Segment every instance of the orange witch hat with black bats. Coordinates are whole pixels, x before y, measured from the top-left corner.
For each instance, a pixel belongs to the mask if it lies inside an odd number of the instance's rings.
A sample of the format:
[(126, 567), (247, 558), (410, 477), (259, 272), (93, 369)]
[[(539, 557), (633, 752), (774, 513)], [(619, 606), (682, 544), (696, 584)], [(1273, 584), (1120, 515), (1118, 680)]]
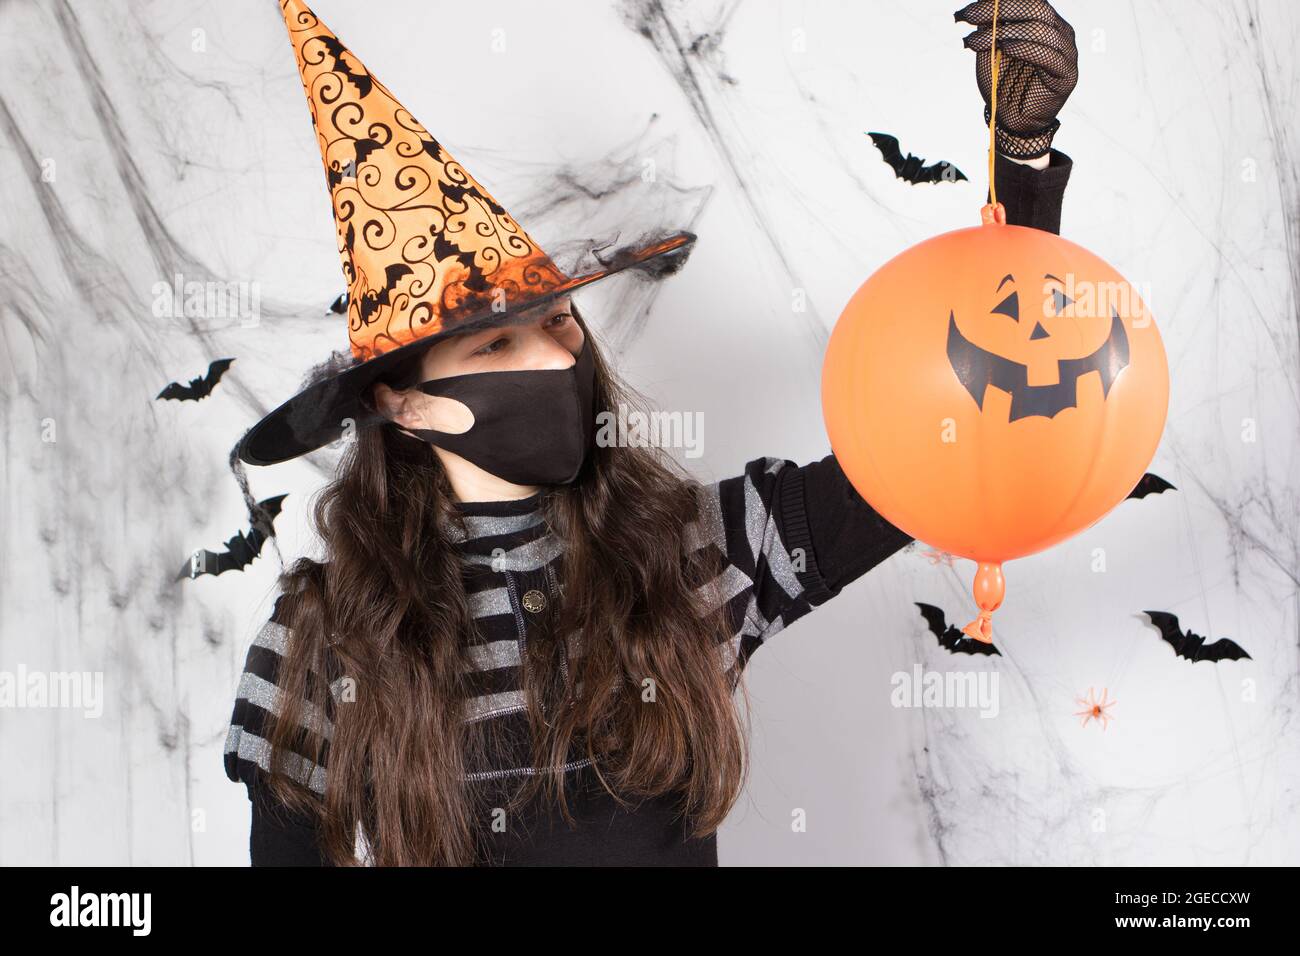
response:
[(696, 236), (683, 230), (643, 244), (621, 248), (596, 270), (577, 275), (567, 275), (506, 211), (401, 104), (301, 0), (279, 0), (306, 95), (332, 201), (340, 257), (347, 286), (347, 331), (354, 364), (309, 386), (266, 416), (243, 436), (237, 454), (248, 464), (267, 465), (287, 460), (337, 440), (347, 424), (362, 426), (385, 421), (360, 400), (369, 385), (419, 357), (437, 339), (527, 319), (520, 314), (629, 267), (658, 277), (678, 270), (689, 254)]

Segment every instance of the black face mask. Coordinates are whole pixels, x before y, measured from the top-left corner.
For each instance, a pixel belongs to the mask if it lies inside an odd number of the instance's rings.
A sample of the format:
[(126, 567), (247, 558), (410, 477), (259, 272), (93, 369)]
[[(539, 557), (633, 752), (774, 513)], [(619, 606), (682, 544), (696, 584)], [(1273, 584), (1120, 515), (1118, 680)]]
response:
[(433, 445), (458, 454), (488, 472), (510, 482), (528, 485), (568, 484), (575, 480), (587, 459), (594, 437), (594, 367), (590, 348), (585, 340), (573, 366), (563, 369), (485, 372), (464, 374), (425, 381), (412, 386), (427, 394), (452, 398), (470, 407), (475, 423), (464, 433), (450, 433), (432, 429), (405, 429), (412, 434)]

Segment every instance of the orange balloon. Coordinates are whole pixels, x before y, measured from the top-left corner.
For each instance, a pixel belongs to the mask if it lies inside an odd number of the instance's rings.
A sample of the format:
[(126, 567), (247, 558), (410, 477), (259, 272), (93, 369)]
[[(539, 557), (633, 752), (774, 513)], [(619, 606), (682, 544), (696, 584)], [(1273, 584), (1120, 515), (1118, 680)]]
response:
[(933, 237), (906, 250), (880, 267), (853, 295), (834, 328), (823, 363), (822, 407), (830, 443), (844, 472), (864, 499), (886, 519), (921, 542), (980, 563), (975, 589), (981, 615), (963, 630), (975, 639), (991, 641), (989, 617), (1003, 599), (1002, 562), (1041, 551), (1093, 525), (1134, 490), (1155, 453), (1166, 420), (1169, 382), (1166, 355), (1155, 321), (1134, 287), (1100, 257), (1050, 232), (987, 220), (985, 224)]

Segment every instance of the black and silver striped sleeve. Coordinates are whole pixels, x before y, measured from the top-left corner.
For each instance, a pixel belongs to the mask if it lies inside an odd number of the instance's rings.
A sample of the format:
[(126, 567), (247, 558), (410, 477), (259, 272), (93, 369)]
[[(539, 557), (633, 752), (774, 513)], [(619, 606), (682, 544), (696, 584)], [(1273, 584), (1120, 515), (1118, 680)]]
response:
[[(224, 748), (224, 767), (229, 780), (250, 784), (263, 782), (270, 771), (270, 751), (267, 739), (273, 722), (279, 714), (283, 694), (278, 682), (281, 661), (292, 633), (282, 622), (280, 614), (283, 595), (276, 600), (271, 616), (260, 628), (248, 650), (235, 694), (235, 700)], [(284, 768), (290, 777), (319, 796), (324, 794), (329, 741), (333, 734), (331, 697), (318, 679), (311, 699), (303, 702), (303, 721), (299, 726), (304, 744), (308, 735), (323, 736), (325, 741), (321, 763), (315, 764), (309, 758), (310, 751), (288, 755)]]
[[(250, 860), (252, 866), (329, 866), (320, 850), (314, 818), (279, 803), (269, 789), (270, 751), (267, 739), (272, 721), (278, 716), (283, 695), (277, 681), (281, 661), (291, 634), (280, 618), (281, 598), (277, 598), (270, 618), (262, 625), (248, 650), (236, 692), (236, 697), (223, 753), (225, 772), (230, 780), (245, 783), (251, 805)], [(325, 789), (328, 742), (334, 731), (327, 694), (325, 706), (307, 701), (302, 728), (305, 733), (324, 735), (326, 742), (320, 765), (312, 763), (304, 754), (287, 761), (286, 771), (290, 777), (320, 798)]]
[(837, 594), (845, 586), (914, 540), (879, 516), (852, 487), (832, 454), (803, 467), (786, 458), (760, 457), (747, 463), (742, 474), (700, 487), (700, 514), (690, 540), (698, 564), (713, 558), (713, 576), (730, 608), (742, 661), (771, 636)]

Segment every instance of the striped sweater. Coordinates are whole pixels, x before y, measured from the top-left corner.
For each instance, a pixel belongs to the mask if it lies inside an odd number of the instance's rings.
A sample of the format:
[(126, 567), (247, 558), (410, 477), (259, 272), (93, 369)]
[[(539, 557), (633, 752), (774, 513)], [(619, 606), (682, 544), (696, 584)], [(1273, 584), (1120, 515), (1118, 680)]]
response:
[[(832, 454), (803, 468), (788, 460), (766, 457), (749, 461), (741, 475), (698, 486), (698, 515), (684, 537), (691, 567), (703, 569), (711, 593), (727, 602), (734, 651), (742, 667), (763, 643), (912, 540), (873, 511), (850, 485)], [(465, 589), (477, 627), (471, 648), (473, 696), (468, 719), (499, 721), (504, 750), (493, 755), (493, 765), (469, 770), (475, 778), (509, 778), (537, 772), (529, 762), (526, 706), (521, 689), (520, 648), (533, 621), (549, 612), (557, 596), (557, 562), (563, 543), (544, 523), (539, 507), (540, 494), (513, 501), (456, 503), (465, 520), (465, 534), (451, 525), (464, 570)], [(576, 752), (569, 765), (581, 820), (591, 823), (571, 832), (558, 820), (531, 821), (500, 842), (484, 863), (571, 862), (619, 862), (716, 865), (716, 840), (686, 840), (670, 800), (646, 801), (632, 814), (618, 808), (588, 776), (588, 759)], [(278, 709), (277, 664), (290, 635), (274, 611), (252, 642), (240, 680), (224, 751), (225, 769), (229, 779), (246, 783), (253, 805), (252, 862), (322, 863), (309, 822), (272, 805), (264, 785), (269, 756), (263, 730)], [(302, 762), (290, 775), (318, 794), (325, 792), (328, 747), (322, 766)], [(331, 695), (322, 695), (326, 706), (307, 708), (308, 729), (329, 739), (333, 730)], [(365, 859), (364, 837), (358, 840), (358, 859)]]

